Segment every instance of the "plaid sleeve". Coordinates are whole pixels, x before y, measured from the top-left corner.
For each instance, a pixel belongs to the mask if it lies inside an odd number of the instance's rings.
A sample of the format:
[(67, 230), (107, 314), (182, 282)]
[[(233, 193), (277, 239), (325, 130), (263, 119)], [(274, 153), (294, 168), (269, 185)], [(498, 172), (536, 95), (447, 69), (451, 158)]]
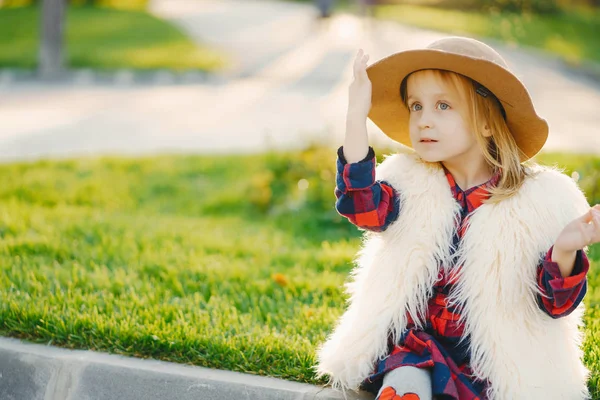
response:
[(400, 205), (397, 193), (389, 184), (383, 181), (377, 181), (375, 177), (376, 158), (373, 148), (369, 146), (369, 151), (365, 159), (355, 163), (347, 163), (343, 154), (343, 147), (339, 147), (338, 151), (336, 184), (335, 193), (337, 199), (336, 204), (336, 210), (359, 228), (378, 232), (383, 231), (397, 218)]
[(581, 249), (577, 252), (574, 269), (569, 277), (562, 277), (557, 263), (551, 260), (552, 248), (550, 248), (545, 257), (538, 268), (538, 285), (544, 296), (539, 294), (537, 299), (539, 307), (547, 314), (553, 318), (559, 318), (570, 314), (582, 301), (587, 291), (587, 273), (589, 269), (589, 261), (585, 253)]

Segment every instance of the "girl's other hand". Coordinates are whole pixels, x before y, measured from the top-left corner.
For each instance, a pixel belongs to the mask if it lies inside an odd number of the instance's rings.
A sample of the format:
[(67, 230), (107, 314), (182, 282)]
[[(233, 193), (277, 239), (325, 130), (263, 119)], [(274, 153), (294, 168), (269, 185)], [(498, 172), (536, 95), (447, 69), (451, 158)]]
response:
[(565, 227), (557, 239), (555, 243), (554, 249), (564, 253), (580, 250), (584, 247), (600, 242), (600, 203), (589, 209), (584, 215), (574, 220)]
[(354, 61), (353, 69), (354, 79), (350, 85), (349, 90), (349, 102), (348, 109), (349, 113), (358, 118), (367, 119), (371, 106), (372, 85), (366, 72), (368, 58), (370, 57), (360, 48)]

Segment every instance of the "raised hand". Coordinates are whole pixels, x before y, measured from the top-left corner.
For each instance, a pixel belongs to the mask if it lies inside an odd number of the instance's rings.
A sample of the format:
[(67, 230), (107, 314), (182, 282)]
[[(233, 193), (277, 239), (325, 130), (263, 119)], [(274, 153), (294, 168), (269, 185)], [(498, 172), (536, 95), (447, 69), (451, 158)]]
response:
[(560, 234), (555, 243), (554, 249), (563, 253), (576, 251), (590, 245), (600, 242), (600, 204), (591, 208), (582, 216), (574, 220), (566, 226)]
[(365, 54), (363, 50), (360, 48), (354, 61), (353, 69), (354, 79), (349, 87), (349, 97), (348, 112), (357, 118), (363, 118), (366, 120), (371, 107), (372, 86), (366, 71), (369, 55)]

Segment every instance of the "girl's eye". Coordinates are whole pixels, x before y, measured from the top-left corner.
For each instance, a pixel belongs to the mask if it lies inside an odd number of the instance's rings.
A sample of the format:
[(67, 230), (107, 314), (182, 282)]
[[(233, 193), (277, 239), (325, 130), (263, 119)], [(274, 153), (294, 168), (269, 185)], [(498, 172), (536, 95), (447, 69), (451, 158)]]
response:
[(418, 111), (422, 109), (421, 105), (417, 103), (412, 103), (414, 104), (410, 105), (409, 110), (412, 111)]
[(438, 105), (440, 110), (446, 110), (450, 108), (450, 106), (448, 104), (444, 103), (439, 103)]

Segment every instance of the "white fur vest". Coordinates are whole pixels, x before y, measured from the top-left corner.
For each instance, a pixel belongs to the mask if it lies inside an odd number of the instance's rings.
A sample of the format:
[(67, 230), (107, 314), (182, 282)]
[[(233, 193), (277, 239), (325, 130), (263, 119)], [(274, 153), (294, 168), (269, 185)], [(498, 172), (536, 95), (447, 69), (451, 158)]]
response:
[(423, 162), (414, 154), (398, 154), (388, 157), (376, 168), (377, 179), (389, 182), (400, 194), (400, 216), (382, 233), (367, 232), (346, 289), (349, 296), (347, 309), (326, 342), (318, 350), (317, 376), (329, 375), (334, 388), (355, 389), (372, 371), (376, 362), (386, 356), (388, 332), (396, 339), (406, 330), (408, 312), (418, 325), (422, 326), (439, 268), (461, 265), (457, 283), (450, 295), (450, 302), (462, 311), (466, 335), (470, 335), (471, 365), (476, 377), (491, 381), (486, 396), (492, 400), (526, 399), (531, 400), (579, 400), (589, 398), (586, 382), (589, 374), (582, 361), (582, 334), (580, 330), (584, 309), (583, 303), (568, 316), (553, 319), (540, 310), (536, 301), (536, 271), (539, 263), (566, 224), (585, 213), (589, 207), (584, 195), (572, 179), (553, 168), (541, 167), (528, 177), (515, 196), (494, 204), (483, 204), (472, 213), (467, 230), (455, 255), (451, 256), (451, 244), (460, 207), (453, 197), (443, 170), (437, 165)]

